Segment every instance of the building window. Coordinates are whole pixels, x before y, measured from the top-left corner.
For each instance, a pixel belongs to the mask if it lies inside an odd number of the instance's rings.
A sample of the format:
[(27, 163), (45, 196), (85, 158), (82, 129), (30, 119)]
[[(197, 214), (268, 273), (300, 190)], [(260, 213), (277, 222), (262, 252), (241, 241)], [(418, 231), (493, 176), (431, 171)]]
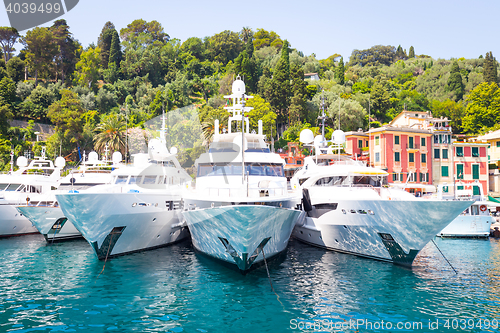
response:
[(398, 174), (397, 173), (393, 173), (392, 175), (392, 179), (393, 181), (397, 181), (398, 179)]
[(464, 179), (464, 165), (462, 164), (457, 164), (456, 167), (457, 179)]
[(442, 166), (441, 169), (441, 176), (444, 177), (449, 177), (448, 166)]
[(426, 146), (426, 138), (421, 138), (421, 146), (424, 147)]
[(409, 143), (408, 146), (410, 149), (414, 148), (414, 138), (412, 137), (407, 138), (409, 139)]
[(421, 154), (421, 163), (426, 163), (426, 154)]
[(399, 174), (400, 178), (400, 182), (403, 182), (404, 178), (404, 177), (403, 173), (401, 173)]
[(479, 164), (473, 164), (472, 167), (472, 177), (474, 180), (479, 179), (479, 175), (480, 173), (479, 174), (480, 167), (479, 169)]
[(436, 135), (433, 135), (435, 145), (436, 144), (440, 143), (439, 142), (439, 138), (438, 140), (439, 135), (435, 134)]
[(363, 146), (363, 141), (362, 140), (358, 140), (358, 148), (362, 148)]
[(480, 194), (480, 190), (479, 186), (473, 186), (473, 195), (480, 195), (481, 193)]
[(395, 152), (394, 159), (395, 162), (400, 162), (400, 152)]
[(448, 193), (448, 186), (443, 186), (442, 189), (443, 189), (443, 193)]
[(479, 148), (477, 147), (472, 147), (472, 156), (475, 157), (479, 157)]
[(375, 162), (380, 162), (380, 154), (381, 153), (377, 152), (375, 154)]
[(420, 182), (428, 182), (428, 173), (420, 173)]
[(409, 153), (409, 161), (410, 163), (414, 163), (414, 153)]
[(379, 141), (380, 137), (378, 136), (376, 136), (375, 139), (375, 145), (379, 146), (377, 145), (379, 145)]
[(396, 135), (394, 139), (395, 141), (395, 145), (399, 145), (400, 143), (400, 136), (398, 135)]
[(459, 157), (463, 157), (463, 147), (456, 147), (456, 156)]
[(435, 159), (439, 159), (440, 157), (440, 149), (434, 149), (434, 157)]
[(448, 159), (448, 149), (443, 149), (442, 152), (442, 158), (444, 159)]
[(496, 143), (496, 147), (500, 147), (500, 141), (497, 141)]

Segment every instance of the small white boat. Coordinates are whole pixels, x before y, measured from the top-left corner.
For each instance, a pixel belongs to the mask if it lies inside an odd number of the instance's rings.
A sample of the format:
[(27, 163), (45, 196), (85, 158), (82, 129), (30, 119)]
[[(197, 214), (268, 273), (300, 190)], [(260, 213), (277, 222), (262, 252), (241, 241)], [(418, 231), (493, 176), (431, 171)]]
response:
[[(417, 254), (433, 237), (459, 214), (471, 205), (472, 201), (459, 201), (429, 200), (418, 198), (407, 192), (386, 186), (388, 173), (382, 170), (366, 166), (347, 157), (331, 153), (305, 157), (304, 167), (294, 175), (292, 182), (301, 186), (304, 190), (303, 207), (308, 214), (304, 221), (296, 225), (293, 236), (299, 240), (312, 245), (336, 251), (389, 262), (410, 267)], [(323, 149), (320, 144), (326, 140), (315, 140), (317, 153)], [(309, 140), (304, 140), (307, 144), (312, 141), (312, 131)], [(341, 137), (343, 133), (333, 132)]]
[(165, 143), (165, 122), (163, 121), (161, 140), (153, 139), (149, 141), (148, 154), (141, 153), (133, 155), (135, 165), (122, 167), (112, 172), (112, 182), (107, 185), (98, 185), (79, 193), (55, 194), (65, 216), (71, 221), (93, 248), (98, 258), (102, 260), (110, 257), (164, 246), (187, 238), (189, 233), (187, 228), (181, 219), (181, 191), (192, 179), (180, 165), (175, 156), (176, 152), (175, 146), (169, 152)]
[(105, 158), (100, 161), (96, 152), (91, 152), (86, 160), (85, 152), (83, 159), (84, 161), (76, 171), (72, 171), (67, 176), (62, 179), (58, 188), (49, 192), (43, 199), (35, 204), (33, 202), (27, 205), (18, 206), (17, 209), (20, 213), (27, 217), (31, 222), (45, 238), (47, 242), (51, 242), (81, 238), (81, 234), (67, 217), (65, 217), (56, 199), (55, 195), (59, 193), (80, 192), (84, 191), (94, 186), (109, 183), (111, 180), (111, 171), (119, 167), (122, 157), (118, 151), (113, 154), (113, 164)]
[[(232, 95), (225, 97), (232, 99), (232, 106), (225, 108), (233, 112), (228, 123), (228, 133), (219, 134), (219, 123), (215, 122), (214, 138), (208, 152), (201, 155), (195, 162), (197, 169), (196, 188), (184, 193), (184, 209), (183, 213), (190, 231), (194, 248), (209, 256), (220, 260), (244, 272), (285, 250), (294, 225), (305, 214), (296, 208), (300, 202), (301, 191), (289, 192), (287, 188), (287, 181), (283, 170), (285, 162), (278, 154), (271, 153), (262, 133), (262, 121), (259, 121), (258, 134), (250, 133), (248, 120), (243, 113), (251, 109), (244, 105), (246, 99), (252, 97), (246, 95), (244, 82), (239, 77), (233, 82)], [(235, 133), (231, 131), (232, 121), (246, 124), (246, 129)]]
[[(492, 224), (496, 222), (494, 218), (490, 214), (488, 207), (488, 202), (485, 198), (481, 184), (479, 182), (465, 185), (460, 183), (458, 186), (467, 187), (466, 189), (457, 189), (457, 200), (477, 200), (470, 207), (466, 209), (447, 226), (436, 235), (440, 237), (467, 238), (484, 238), (489, 237)], [(475, 186), (479, 189), (479, 195), (474, 196), (472, 188)]]
[(55, 164), (51, 161), (45, 158), (45, 148), (42, 148), (42, 157), (37, 157), (28, 164), (28, 160), (22, 155), (16, 160), (20, 170), (6, 174), (0, 175), (0, 237), (19, 235), (34, 233), (38, 233), (37, 229), (29, 220), (29, 219), (17, 210), (18, 206), (27, 204), (36, 205), (47, 205), (45, 200), (47, 193), (59, 186), (61, 179), (60, 173), (65, 164), (64, 158), (60, 157), (57, 158)]

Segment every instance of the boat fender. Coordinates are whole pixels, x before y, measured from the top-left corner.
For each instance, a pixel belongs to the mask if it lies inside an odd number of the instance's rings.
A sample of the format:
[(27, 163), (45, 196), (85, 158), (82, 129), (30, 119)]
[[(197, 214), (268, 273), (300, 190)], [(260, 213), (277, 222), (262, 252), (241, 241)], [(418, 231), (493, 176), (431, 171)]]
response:
[(481, 211), (484, 212), (487, 210), (487, 206), (485, 205), (481, 205), (480, 208)]
[(308, 190), (304, 188), (303, 191), (302, 203), (304, 211), (308, 212), (312, 211), (312, 207)]

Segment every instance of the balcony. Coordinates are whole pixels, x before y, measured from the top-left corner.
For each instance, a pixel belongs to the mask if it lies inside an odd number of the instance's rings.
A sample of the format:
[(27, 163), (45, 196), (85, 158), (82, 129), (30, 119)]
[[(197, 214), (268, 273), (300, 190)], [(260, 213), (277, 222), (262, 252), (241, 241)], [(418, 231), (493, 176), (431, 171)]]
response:
[(420, 146), (418, 144), (414, 144), (412, 145), (406, 144), (406, 150), (409, 152), (418, 152), (420, 150)]

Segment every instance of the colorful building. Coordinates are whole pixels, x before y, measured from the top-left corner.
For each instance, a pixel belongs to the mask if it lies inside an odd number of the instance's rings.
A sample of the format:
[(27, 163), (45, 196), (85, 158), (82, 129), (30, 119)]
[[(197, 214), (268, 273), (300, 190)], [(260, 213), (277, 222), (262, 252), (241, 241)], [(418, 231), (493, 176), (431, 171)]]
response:
[(352, 131), (353, 132), (346, 132), (345, 135), (346, 140), (345, 145), (345, 152), (350, 155), (357, 160), (364, 160), (368, 161), (369, 157), (369, 134), (365, 133), (360, 129), (356, 132)]

